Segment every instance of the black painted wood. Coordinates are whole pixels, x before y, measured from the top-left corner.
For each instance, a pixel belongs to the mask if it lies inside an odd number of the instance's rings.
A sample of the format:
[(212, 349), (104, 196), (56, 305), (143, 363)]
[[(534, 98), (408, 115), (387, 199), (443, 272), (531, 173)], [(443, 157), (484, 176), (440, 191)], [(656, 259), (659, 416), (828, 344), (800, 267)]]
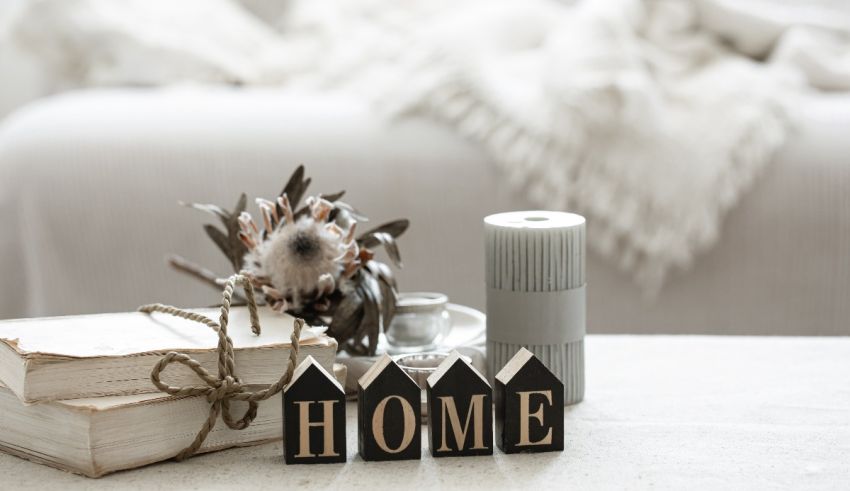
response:
[[(283, 395), (284, 459), (287, 464), (300, 464), (333, 463), (346, 461), (346, 432), (345, 399), (344, 391), (328, 373), (310, 357), (301, 364), (309, 363), (304, 372), (286, 388)], [(306, 433), (306, 439), (301, 436)]]
[(435, 457), (485, 455), (493, 455), (493, 445), (492, 389), (473, 367), (457, 357), (450, 357), (444, 363), (452, 364), (439, 380), (433, 381), (429, 378), (426, 388), (428, 411), (428, 432), (430, 452)]
[(421, 458), (421, 388), (394, 361), (387, 359), (386, 364), (380, 372), (371, 379), (365, 388), (358, 383), (358, 441), (360, 454), (363, 459), (369, 461), (404, 460)]
[[(564, 384), (538, 359), (531, 355), (519, 369), (507, 380), (497, 375), (495, 382), (496, 437), (499, 448), (506, 453), (560, 451), (564, 450)], [(521, 356), (521, 352), (514, 356)]]

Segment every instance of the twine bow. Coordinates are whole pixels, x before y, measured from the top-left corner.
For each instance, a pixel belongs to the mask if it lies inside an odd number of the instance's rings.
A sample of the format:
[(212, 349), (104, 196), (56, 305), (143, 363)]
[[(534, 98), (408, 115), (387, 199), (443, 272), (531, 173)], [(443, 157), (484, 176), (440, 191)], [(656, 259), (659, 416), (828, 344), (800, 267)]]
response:
[[(246, 385), (235, 374), (233, 342), (227, 334), (233, 290), (238, 282), (243, 287), (248, 306), (252, 331), (257, 335), (261, 333), (253, 287), (248, 278), (241, 274), (236, 274), (227, 279), (222, 295), (222, 302), (219, 323), (203, 315), (162, 304), (151, 304), (140, 307), (139, 311), (146, 313), (160, 312), (204, 324), (217, 333), (219, 338), (217, 349), (218, 359), (218, 375), (214, 376), (189, 355), (172, 351), (161, 358), (151, 371), (151, 381), (161, 391), (173, 396), (187, 396), (204, 395), (211, 404), (208, 417), (191, 444), (174, 457), (180, 461), (194, 454), (201, 446), (221, 414), (222, 419), (229, 428), (239, 430), (247, 428), (256, 416), (259, 401), (266, 400), (281, 391), (290, 381), (296, 365), (300, 334), (305, 322), (299, 318), (295, 319), (287, 370), (278, 381), (264, 389), (254, 392), (246, 391)], [(177, 387), (169, 385), (161, 380), (161, 374), (171, 363), (179, 363), (191, 369), (206, 385)], [(230, 405), (232, 400), (248, 401), (248, 407), (240, 418), (234, 418)]]

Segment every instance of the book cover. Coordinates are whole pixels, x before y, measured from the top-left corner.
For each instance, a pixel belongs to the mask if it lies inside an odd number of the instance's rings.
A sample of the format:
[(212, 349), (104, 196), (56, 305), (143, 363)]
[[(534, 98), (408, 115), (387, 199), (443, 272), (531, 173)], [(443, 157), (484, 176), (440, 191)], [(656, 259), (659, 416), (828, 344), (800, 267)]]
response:
[[(218, 336), (212, 329), (199, 323), (166, 315), (133, 312), (0, 321), (0, 381), (24, 403), (157, 392), (150, 380), (151, 367), (168, 351), (178, 351), (190, 355), (215, 374)], [(277, 380), (286, 368), (294, 318), (260, 308), (261, 335), (254, 335), (250, 328), (247, 308), (238, 307), (231, 310), (228, 333), (234, 344), (237, 373), (244, 382), (254, 384), (270, 384)], [(337, 348), (336, 341), (325, 335), (322, 328), (308, 328), (301, 332), (299, 361), (311, 355), (327, 370), (331, 370)], [(197, 375), (182, 367), (173, 367), (165, 371), (164, 378), (171, 386), (197, 385)], [(218, 320), (219, 308), (193, 310)]]
[[(143, 394), (89, 398), (25, 405), (7, 388), (0, 384), (0, 450), (34, 462), (91, 477), (99, 477), (112, 472), (146, 465), (171, 458), (192, 442), (208, 415), (210, 405), (203, 396), (177, 397), (160, 394)], [(198, 452), (203, 453), (234, 447), (260, 444), (280, 440), (282, 436), (282, 412), (281, 393), (259, 403), (257, 416), (249, 426), (242, 430), (231, 430), (219, 418)], [(346, 374), (345, 366), (337, 364), (333, 366), (335, 378), (343, 384)], [(244, 412), (245, 403), (232, 401), (234, 413)]]

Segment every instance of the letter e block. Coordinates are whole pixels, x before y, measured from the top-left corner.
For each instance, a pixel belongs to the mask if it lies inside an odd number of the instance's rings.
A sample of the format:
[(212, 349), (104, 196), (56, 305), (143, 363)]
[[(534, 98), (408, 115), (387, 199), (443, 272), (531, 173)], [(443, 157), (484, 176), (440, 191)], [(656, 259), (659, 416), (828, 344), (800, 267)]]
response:
[(564, 450), (564, 385), (548, 368), (527, 349), (522, 347), (495, 377), (495, 403), (497, 444), (504, 453), (559, 451)]

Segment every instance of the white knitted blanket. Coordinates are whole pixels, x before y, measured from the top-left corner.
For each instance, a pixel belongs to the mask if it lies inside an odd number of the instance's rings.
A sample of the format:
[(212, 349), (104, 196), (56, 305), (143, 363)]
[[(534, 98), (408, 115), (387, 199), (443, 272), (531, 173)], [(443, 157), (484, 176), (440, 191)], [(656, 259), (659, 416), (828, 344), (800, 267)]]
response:
[(359, 91), (374, 99), (377, 106), (397, 117), (410, 114), (434, 118), (484, 146), (506, 177), (541, 208), (573, 210), (589, 217), (588, 245), (631, 273), (647, 291), (657, 291), (672, 268), (684, 268), (717, 240), (722, 216), (736, 203), (784, 141), (793, 119), (793, 96), (808, 89), (850, 90), (850, 4), (827, 0), (817, 2), (704, 0), (591, 0), (575, 6), (550, 0), (466, 1), (293, 1), (283, 11), (274, 3), (250, 2), (257, 16), (226, 0), (125, 0), (119, 9), (113, 0), (40, 0), (11, 21), (10, 37), (61, 81), (54, 87), (199, 81), (315, 85)]
[[(672, 268), (687, 268), (696, 256), (717, 241), (723, 215), (736, 204), (784, 141), (793, 121), (794, 96), (809, 88), (850, 89), (850, 42), (850, 6), (823, 4), (821, 9), (794, 4), (771, 6), (746, 3), (620, 0), (590, 1), (574, 6), (556, 2), (524, 1), (470, 2), (445, 8), (429, 3), (428, 8), (382, 15), (383, 29), (373, 37), (368, 56), (385, 52), (386, 66), (365, 64), (372, 71), (364, 76), (361, 59), (349, 45), (342, 48), (347, 63), (330, 63), (337, 70), (322, 78), (353, 84), (378, 97), (379, 104), (397, 113), (430, 116), (484, 146), (510, 182), (540, 208), (572, 210), (588, 216), (588, 246), (631, 273), (648, 294), (657, 291)], [(813, 60), (834, 68), (830, 75), (818, 80)], [(361, 37), (351, 30), (348, 38)]]

